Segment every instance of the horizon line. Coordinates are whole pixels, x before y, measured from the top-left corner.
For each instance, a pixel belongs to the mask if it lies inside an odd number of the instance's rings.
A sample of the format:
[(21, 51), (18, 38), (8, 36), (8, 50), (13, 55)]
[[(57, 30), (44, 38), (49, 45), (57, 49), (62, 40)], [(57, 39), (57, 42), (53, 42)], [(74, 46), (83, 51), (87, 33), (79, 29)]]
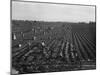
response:
[(95, 23), (97, 21), (87, 21), (89, 22), (81, 21), (76, 22), (70, 21), (52, 21), (40, 20), (30, 20), (18, 19), (11, 19), (13, 22), (14, 20), (21, 21), (35, 21), (39, 22), (37, 21), (42, 22), (67, 22), (72, 23), (70, 22), (75, 23), (87, 23), (94, 22)]

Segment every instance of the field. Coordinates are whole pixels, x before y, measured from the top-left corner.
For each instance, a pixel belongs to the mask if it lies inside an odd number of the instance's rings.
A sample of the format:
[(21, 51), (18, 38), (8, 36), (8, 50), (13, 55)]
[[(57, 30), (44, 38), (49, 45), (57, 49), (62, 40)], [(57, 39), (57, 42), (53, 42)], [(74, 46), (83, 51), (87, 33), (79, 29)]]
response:
[(34, 21), (30, 21), (16, 20), (12, 20), (12, 69), (14, 69), (19, 72), (18, 73), (22, 74), (31, 73), (36, 73), (53, 72), (66, 71), (85, 70), (96, 69), (96, 23), (92, 22), (88, 23), (80, 23), (62, 22), (52, 22)]

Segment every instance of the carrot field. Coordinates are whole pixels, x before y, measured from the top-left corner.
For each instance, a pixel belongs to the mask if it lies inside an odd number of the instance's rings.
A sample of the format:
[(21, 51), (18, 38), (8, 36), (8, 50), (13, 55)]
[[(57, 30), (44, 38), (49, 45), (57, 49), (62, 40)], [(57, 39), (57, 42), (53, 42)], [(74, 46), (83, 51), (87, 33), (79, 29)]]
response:
[(12, 68), (16, 69), (20, 74), (30, 73), (49, 72), (67, 71), (84, 70), (96, 69), (96, 24), (95, 22), (85, 23), (80, 23), (62, 22), (52, 22), (34, 21), (15, 20), (12, 20), (12, 26), (11, 24), (12, 30), (12, 52)]

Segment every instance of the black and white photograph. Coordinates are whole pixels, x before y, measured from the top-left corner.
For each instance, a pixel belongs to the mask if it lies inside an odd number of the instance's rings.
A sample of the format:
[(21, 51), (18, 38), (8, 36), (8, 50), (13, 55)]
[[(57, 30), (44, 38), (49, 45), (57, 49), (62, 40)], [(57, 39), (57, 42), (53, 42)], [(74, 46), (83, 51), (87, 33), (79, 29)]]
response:
[(61, 72), (73, 71), (92, 70), (96, 70), (96, 7), (97, 6), (93, 5), (71, 4), (63, 3), (43, 2), (33, 1), (12, 0), (11, 3), (11, 74), (27, 74), (42, 73)]

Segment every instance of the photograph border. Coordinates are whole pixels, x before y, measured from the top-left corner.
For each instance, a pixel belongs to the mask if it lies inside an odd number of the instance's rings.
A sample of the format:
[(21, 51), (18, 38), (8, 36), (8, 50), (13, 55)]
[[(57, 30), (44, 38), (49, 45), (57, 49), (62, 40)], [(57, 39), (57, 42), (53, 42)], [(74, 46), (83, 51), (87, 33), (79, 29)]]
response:
[[(96, 69), (89, 69), (89, 70), (96, 70), (97, 69), (97, 5), (90, 5), (90, 4), (76, 4), (76, 3), (75, 4), (74, 3), (62, 3), (62, 2), (59, 3), (59, 2), (45, 2), (45, 1), (10, 0), (10, 73), (12, 75), (12, 1), (15, 1), (15, 2), (28, 2), (28, 3), (45, 3), (45, 4), (57, 4), (57, 5), (77, 5), (77, 6), (91, 6), (91, 7), (95, 7), (95, 23), (96, 23), (96, 41), (95, 42), (96, 42)], [(41, 74), (41, 73), (34, 73), (34, 74)], [(54, 72), (49, 72), (49, 73), (54, 73)], [(78, 71), (82, 71), (82, 70), (78, 70)], [(61, 71), (61, 72), (65, 72), (65, 71)], [(17, 75), (19, 75), (18, 73)], [(28, 74), (31, 75), (31, 74)], [(42, 74), (44, 74), (42, 73)], [(69, 72), (69, 71), (68, 72)], [(33, 74), (33, 73), (32, 74)], [(15, 74), (16, 75), (16, 74)]]

